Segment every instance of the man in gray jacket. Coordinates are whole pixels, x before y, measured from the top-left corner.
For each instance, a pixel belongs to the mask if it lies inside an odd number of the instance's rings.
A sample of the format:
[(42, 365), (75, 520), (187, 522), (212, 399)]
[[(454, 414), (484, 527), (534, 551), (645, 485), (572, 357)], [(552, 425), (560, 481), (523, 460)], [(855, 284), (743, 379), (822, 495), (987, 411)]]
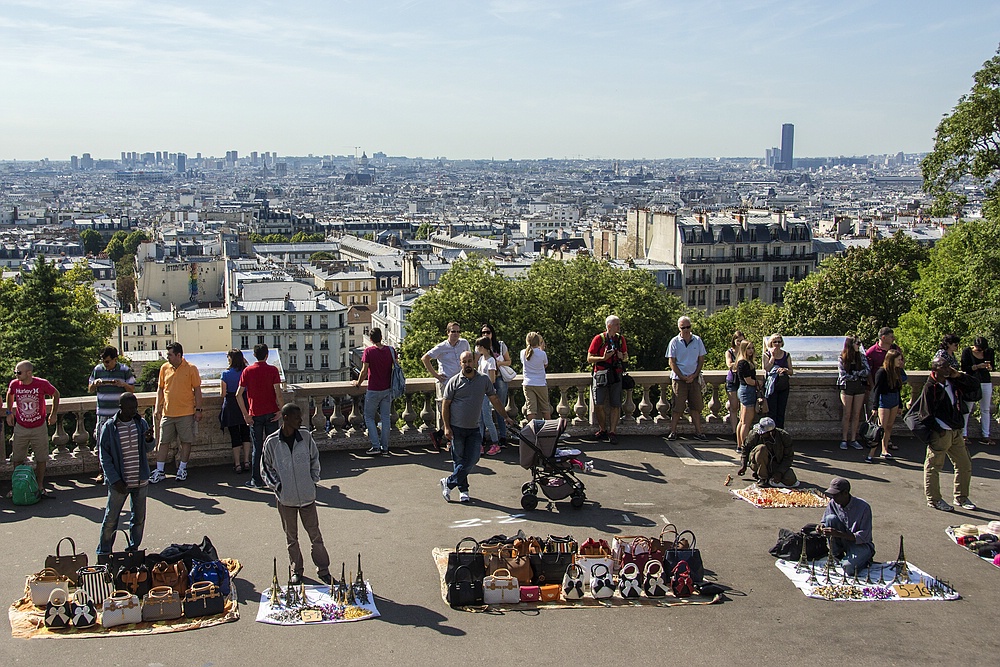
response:
[(311, 558), (316, 567), (320, 580), (327, 584), (331, 581), (329, 572), (330, 558), (324, 544), (319, 525), (316, 502), (316, 485), (319, 481), (321, 472), (318, 448), (310, 432), (300, 429), (302, 422), (301, 408), (293, 403), (287, 403), (281, 409), (281, 428), (264, 440), (262, 460), (262, 477), (267, 487), (275, 492), (278, 510), (285, 536), (292, 570), (291, 585), (300, 584), (304, 568), (303, 558), (298, 541), (298, 521), (300, 517), (311, 543)]

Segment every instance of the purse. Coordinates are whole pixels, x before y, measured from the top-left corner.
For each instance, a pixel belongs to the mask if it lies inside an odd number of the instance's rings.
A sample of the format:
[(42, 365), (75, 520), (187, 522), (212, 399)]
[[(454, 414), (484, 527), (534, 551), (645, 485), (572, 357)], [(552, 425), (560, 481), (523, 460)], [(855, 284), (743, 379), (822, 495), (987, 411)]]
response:
[(642, 590), (640, 578), (640, 571), (636, 563), (632, 562), (623, 566), (619, 575), (618, 593), (624, 599), (634, 599), (640, 597)]
[(611, 371), (607, 369), (596, 371), (593, 374), (594, 387), (600, 387), (607, 386), (609, 383), (609, 376)]
[(484, 604), (483, 579), (473, 579), (471, 569), (462, 565), (455, 569), (453, 580), (448, 585), (446, 595), (447, 602), (453, 607), (476, 606)]
[[(650, 539), (651, 550), (665, 552), (673, 547), (677, 539), (678, 531), (675, 525), (671, 523), (668, 523), (663, 526), (658, 536)], [(670, 533), (673, 535), (666, 535)]]
[(220, 614), (225, 612), (225, 599), (219, 587), (210, 581), (201, 581), (193, 584), (184, 599), (184, 616), (188, 618), (195, 618)]
[(540, 591), (541, 602), (555, 602), (559, 601), (561, 592), (561, 586), (557, 584), (548, 584), (539, 587)]
[(531, 584), (533, 579), (533, 572), (528, 555), (519, 555), (517, 551), (511, 547), (501, 547), (496, 555), (488, 556), (486, 563), (486, 574), (489, 575), (500, 569), (505, 569), (522, 584), (527, 585)]
[[(124, 551), (117, 552), (113, 551), (109, 554), (98, 556), (98, 564), (102, 563), (107, 564), (110, 572), (115, 573), (122, 569), (134, 568), (145, 563), (146, 553), (144, 549), (136, 549), (133, 544), (130, 536), (128, 532), (124, 530), (119, 530), (114, 534), (123, 533), (126, 538), (126, 547)], [(112, 541), (112, 549), (114, 544), (114, 538)]]
[(562, 585), (562, 595), (567, 600), (578, 600), (583, 598), (586, 590), (586, 583), (584, 580), (584, 569), (578, 563), (573, 563), (567, 569), (564, 575)]
[(82, 568), (77, 572), (78, 578), (78, 586), (84, 589), (89, 600), (99, 606), (116, 590), (113, 578), (106, 565), (96, 565)]
[(197, 582), (204, 581), (208, 581), (215, 584), (218, 588), (223, 597), (229, 597), (231, 590), (231, 581), (229, 572), (226, 566), (218, 560), (208, 562), (196, 561), (189, 575), (189, 581), (192, 586)]
[[(75, 543), (73, 539), (69, 537), (64, 537), (57, 542), (56, 554), (47, 556), (45, 562), (45, 568), (50, 568), (65, 576), (75, 585), (77, 584), (76, 572), (81, 568), (85, 567), (90, 563), (87, 554), (83, 553), (77, 553)], [(63, 556), (60, 552), (61, 543), (68, 540), (73, 551), (72, 555)]]
[(612, 548), (605, 539), (596, 540), (589, 538), (580, 546), (575, 562), (580, 565), (583, 571), (583, 581), (585, 586), (589, 586), (592, 567), (597, 564), (602, 564), (611, 572), (614, 568), (614, 562), (612, 556)]
[(768, 403), (765, 397), (758, 397), (756, 401), (756, 406), (755, 410), (757, 415), (765, 415), (768, 413), (769, 409)]
[(142, 621), (147, 622), (176, 619), (182, 617), (182, 611), (180, 595), (174, 590), (165, 586), (154, 587), (143, 597), (141, 612)]
[(884, 435), (884, 429), (880, 424), (877, 415), (871, 419), (865, 421), (859, 429), (858, 436), (865, 442), (871, 446), (875, 446), (881, 443)]
[(614, 568), (611, 569), (616, 572), (622, 565), (625, 554), (630, 554), (635, 540), (643, 536), (635, 535), (624, 535), (622, 536), (615, 536), (612, 541), (611, 546), (612, 558), (614, 562)]
[(45, 568), (39, 572), (27, 577), (27, 581), (31, 599), (34, 605), (40, 607), (45, 607), (53, 590), (59, 588), (64, 590), (68, 590), (70, 583), (69, 578), (57, 572), (51, 568)]
[(149, 570), (144, 564), (134, 568), (121, 568), (114, 576), (114, 584), (117, 590), (126, 590), (142, 598), (152, 589), (152, 578)]
[(85, 590), (78, 588), (74, 594), (72, 599), (71, 610), (72, 614), (71, 623), (74, 628), (84, 628), (93, 626), (97, 621), (97, 612), (95, 604), (89, 599)]
[[(680, 533), (673, 548), (664, 553), (663, 562), (666, 569), (672, 572), (679, 561), (686, 561), (690, 571), (690, 575), (694, 582), (701, 582), (704, 578), (704, 566), (700, 551), (696, 546), (696, 537), (692, 531), (687, 530)], [(683, 535), (690, 535), (690, 541), (685, 539)]]
[(530, 586), (520, 586), (520, 601), (523, 603), (534, 603), (540, 601), (540, 587), (532, 585)]
[[(486, 568), (485, 559), (480, 545), (474, 538), (466, 537), (457, 544), (454, 552), (449, 553), (447, 569), (445, 575), (445, 582), (450, 584), (454, 579), (457, 568), (466, 567), (474, 580), (482, 581), (486, 574)], [(472, 547), (463, 549), (463, 544), (471, 541)]]
[(643, 537), (637, 537), (633, 542), (630, 552), (624, 555), (620, 564), (623, 569), (625, 565), (632, 563), (636, 565), (640, 572), (643, 571), (647, 563), (652, 560), (662, 561), (664, 555), (662, 551), (653, 551), (650, 539)]
[(102, 602), (101, 624), (107, 628), (123, 625), (134, 624), (142, 622), (142, 612), (140, 599), (127, 591), (116, 590)]
[(520, 602), (520, 586), (517, 579), (508, 571), (501, 568), (483, 579), (484, 604), (511, 604)]
[(591, 574), (590, 589), (592, 597), (596, 599), (606, 599), (612, 597), (615, 591), (611, 573), (608, 569), (602, 565), (598, 564), (593, 566)]
[(550, 535), (545, 544), (545, 553), (567, 553), (571, 554), (578, 552), (578, 543), (573, 537), (568, 535), (564, 537), (554, 536)]
[(665, 597), (668, 592), (667, 584), (664, 578), (664, 568), (662, 562), (655, 560), (650, 560), (646, 565), (643, 574), (643, 591), (648, 598), (656, 598)]
[(691, 574), (691, 570), (686, 561), (681, 560), (673, 567), (672, 572), (671, 589), (674, 595), (679, 598), (691, 597), (694, 593), (694, 583)]
[(183, 595), (188, 589), (188, 576), (187, 569), (183, 562), (178, 562), (171, 564), (164, 562), (157, 563), (152, 570), (152, 584), (154, 587), (161, 586), (167, 586), (174, 589), (179, 595)]
[(529, 560), (534, 576), (532, 583), (539, 584), (547, 584), (562, 581), (567, 569), (574, 561), (574, 553), (546, 553), (529, 555)]
[(45, 606), (44, 625), (48, 628), (65, 628), (70, 626), (72, 615), (68, 594), (65, 588), (57, 587), (51, 590)]
[(508, 382), (508, 383), (515, 379), (517, 374), (515, 370), (509, 365), (502, 366), (498, 366), (498, 369), (504, 381)]

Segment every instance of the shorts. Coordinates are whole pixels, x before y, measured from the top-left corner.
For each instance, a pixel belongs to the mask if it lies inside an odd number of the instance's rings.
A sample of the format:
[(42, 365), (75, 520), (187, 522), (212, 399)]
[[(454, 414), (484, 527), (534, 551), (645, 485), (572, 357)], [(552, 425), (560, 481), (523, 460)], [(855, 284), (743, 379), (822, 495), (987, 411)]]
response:
[(20, 423), (15, 423), (12, 436), (12, 461), (23, 461), (27, 459), (29, 447), (37, 460), (41, 456), (47, 457), (49, 452), (49, 434), (45, 424), (32, 428), (23, 427)]
[(551, 414), (551, 407), (548, 396), (548, 390), (547, 386), (523, 386), (522, 387), (526, 400), (524, 412), (531, 415), (541, 416), (547, 413)]
[(879, 395), (878, 408), (883, 409), (892, 409), (900, 406), (900, 395), (897, 391), (892, 393), (884, 393)]
[(603, 405), (607, 404), (612, 408), (620, 408), (622, 403), (622, 385), (620, 374), (617, 382), (603, 386), (596, 386), (595, 382), (592, 378), (592, 391), (595, 405)]
[(728, 380), (725, 384), (725, 389), (727, 393), (733, 393), (738, 391), (739, 387), (739, 383), (736, 381), (729, 382)]
[(757, 391), (754, 386), (746, 385), (741, 385), (737, 392), (738, 397), (741, 405), (747, 407), (756, 407), (757, 397)]
[(854, 382), (840, 386), (840, 392), (848, 396), (857, 396), (866, 394), (868, 389), (866, 382)]
[(193, 444), (196, 439), (196, 429), (194, 415), (184, 415), (186, 416), (171, 417), (163, 416), (160, 421), (159, 430), (159, 444), (170, 443), (176, 439), (185, 444)]
[(689, 383), (678, 380), (672, 380), (671, 384), (674, 396), (673, 411), (676, 414), (683, 414), (685, 407), (689, 408), (692, 413), (701, 413), (704, 406), (702, 391), (700, 383), (697, 379)]

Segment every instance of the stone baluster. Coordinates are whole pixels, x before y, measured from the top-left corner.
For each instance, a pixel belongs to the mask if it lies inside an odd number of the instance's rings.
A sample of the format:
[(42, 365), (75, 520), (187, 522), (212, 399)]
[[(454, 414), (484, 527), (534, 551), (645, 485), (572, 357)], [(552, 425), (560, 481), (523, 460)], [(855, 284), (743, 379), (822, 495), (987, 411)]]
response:
[(352, 437), (363, 435), (365, 432), (364, 418), (362, 408), (363, 394), (356, 394), (352, 396), (353, 400), (353, 405), (351, 413), (348, 420), (350, 424), (348, 435)]
[[(913, 402), (920, 394), (926, 381), (924, 378), (910, 378), (906, 381), (910, 389), (910, 398), (909, 402), (905, 407), (907, 411), (912, 406)], [(901, 420), (902, 415), (900, 415)]]
[(390, 439), (393, 433), (399, 435), (402, 431), (397, 425), (400, 415), (399, 411), (396, 408), (397, 400), (390, 400)]
[(56, 427), (51, 439), (52, 444), (57, 448), (57, 454), (66, 451), (67, 446), (70, 441), (70, 437), (65, 430), (64, 425), (64, 421), (68, 413), (62, 413), (57, 416), (57, 420)]
[(331, 416), (331, 429), (330, 436), (333, 437), (343, 434), (345, 428), (346, 422), (341, 406), (342, 397), (331, 397), (333, 408), (333, 412)]
[(323, 396), (315, 396), (312, 401), (313, 405), (313, 410), (311, 414), (311, 420), (312, 430), (314, 434), (322, 434), (328, 437), (326, 426), (326, 417), (323, 411)]
[(658, 415), (655, 419), (655, 424), (669, 424), (671, 419), (671, 406), (666, 399), (668, 388), (671, 386), (670, 381), (659, 383), (660, 391), (660, 395), (656, 407)]
[(81, 452), (90, 439), (90, 434), (85, 427), (85, 412), (81, 410), (75, 413), (76, 419), (76, 427), (73, 435), (72, 440), (75, 445), (74, 449)]
[(434, 391), (423, 393), (424, 400), (422, 409), (420, 413), (420, 418), (423, 423), (419, 430), (424, 433), (433, 432), (436, 428), (436, 412), (435, 408), (436, 394)]
[(720, 384), (713, 382), (709, 382), (708, 387), (710, 394), (710, 398), (708, 402), (708, 406), (710, 411), (706, 418), (706, 422), (711, 423), (719, 423), (723, 421), (720, 415), (721, 407), (719, 392)]
[(589, 402), (583, 401), (586, 394), (588, 387), (587, 385), (576, 385), (577, 395), (577, 399), (574, 408), (575, 417), (572, 421), (573, 425), (583, 425), (587, 424), (589, 420), (588, 416)]
[(630, 425), (635, 423), (635, 412), (636, 406), (634, 400), (633, 390), (624, 390), (623, 388), (622, 395), (621, 418), (620, 423)]
[(505, 406), (505, 412), (510, 418), (515, 419), (518, 414), (518, 408), (514, 396), (515, 392), (510, 388), (508, 392), (507, 402)]
[(571, 409), (567, 399), (569, 387), (563, 385), (559, 386), (560, 398), (556, 408), (556, 413), (560, 417), (568, 420), (571, 414)]
[(402, 430), (402, 434), (409, 434), (417, 432), (418, 428), (415, 424), (419, 415), (413, 408), (413, 393), (406, 393), (404, 396), (404, 409), (402, 414), (402, 418), (404, 422), (404, 426)]
[(639, 408), (640, 414), (637, 420), (639, 424), (648, 424), (653, 422), (652, 412), (654, 407), (649, 398), (651, 385), (646, 384), (641, 385), (642, 397), (639, 404)]

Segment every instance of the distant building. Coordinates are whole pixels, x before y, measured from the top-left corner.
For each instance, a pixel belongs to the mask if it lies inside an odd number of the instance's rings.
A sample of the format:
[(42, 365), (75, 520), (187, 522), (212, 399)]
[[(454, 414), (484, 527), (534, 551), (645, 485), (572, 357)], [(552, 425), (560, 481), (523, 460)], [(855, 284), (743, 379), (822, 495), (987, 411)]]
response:
[(371, 328), (377, 327), (382, 330), (385, 344), (397, 347), (401, 344), (406, 334), (406, 319), (416, 299), (423, 294), (423, 289), (391, 296), (379, 302), (377, 311), (371, 315)]
[(793, 152), (794, 130), (794, 124), (787, 123), (782, 125), (781, 134), (780, 162), (783, 170), (791, 170), (793, 167)]
[(124, 354), (154, 351), (163, 352), (171, 342), (181, 342), (186, 352), (223, 352), (231, 349), (231, 320), (227, 309), (221, 308), (179, 311), (175, 309), (160, 311), (153, 310), (152, 306), (140, 303), (138, 312), (121, 314), (120, 347)]

